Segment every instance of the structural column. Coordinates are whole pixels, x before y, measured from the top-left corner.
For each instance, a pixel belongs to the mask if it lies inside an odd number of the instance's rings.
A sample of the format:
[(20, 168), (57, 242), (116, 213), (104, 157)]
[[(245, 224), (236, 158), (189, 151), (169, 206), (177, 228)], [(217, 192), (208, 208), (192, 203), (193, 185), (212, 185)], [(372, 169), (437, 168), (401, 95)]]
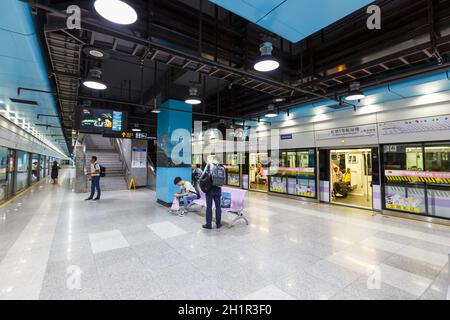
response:
[(158, 116), (157, 127), (157, 152), (156, 193), (158, 202), (164, 205), (170, 205), (173, 200), (173, 195), (179, 191), (179, 187), (175, 186), (173, 182), (176, 177), (180, 177), (185, 180), (190, 181), (192, 176), (191, 172), (192, 156), (192, 106), (181, 101), (173, 100), (169, 100), (161, 105), (161, 111)]

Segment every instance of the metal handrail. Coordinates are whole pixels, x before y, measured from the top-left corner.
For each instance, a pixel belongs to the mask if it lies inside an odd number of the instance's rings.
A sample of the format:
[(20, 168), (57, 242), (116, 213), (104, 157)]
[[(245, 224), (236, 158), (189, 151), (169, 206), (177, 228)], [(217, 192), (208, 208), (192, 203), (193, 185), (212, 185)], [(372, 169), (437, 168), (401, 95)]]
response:
[(119, 157), (122, 163), (122, 169), (125, 173), (125, 179), (127, 184), (128, 184), (130, 175), (130, 170), (126, 161), (125, 157), (123, 153), (122, 143), (120, 139), (110, 139), (115, 141), (114, 148), (119, 150)]

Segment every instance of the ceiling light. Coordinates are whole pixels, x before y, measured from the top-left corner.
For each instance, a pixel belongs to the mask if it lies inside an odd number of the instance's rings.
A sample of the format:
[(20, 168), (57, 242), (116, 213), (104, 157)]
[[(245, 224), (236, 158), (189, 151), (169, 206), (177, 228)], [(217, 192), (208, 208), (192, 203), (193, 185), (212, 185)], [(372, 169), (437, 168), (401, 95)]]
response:
[(262, 72), (269, 72), (277, 69), (280, 65), (280, 63), (272, 56), (273, 46), (271, 42), (264, 42), (260, 47), (261, 56), (259, 60), (256, 62), (254, 66), (255, 70)]
[(188, 104), (193, 105), (197, 105), (202, 103), (202, 102), (199, 97), (198, 93), (198, 89), (195, 87), (191, 87), (189, 90), (189, 95), (187, 99), (184, 101)]
[(98, 58), (102, 58), (104, 55), (105, 54), (101, 51), (96, 49), (91, 49), (90, 51), (89, 49), (89, 54), (94, 57)]
[(264, 116), (267, 118), (274, 118), (278, 116), (278, 114), (279, 113), (275, 112), (275, 108), (272, 104), (268, 106), (268, 113)]
[(87, 77), (83, 83), (83, 85), (91, 89), (96, 90), (103, 90), (107, 89), (107, 85), (101, 80), (102, 71), (100, 69), (96, 68), (95, 69), (91, 69), (89, 72), (89, 76)]
[(104, 18), (114, 23), (124, 25), (128, 25), (133, 23), (137, 21), (137, 14), (135, 10), (128, 4), (123, 1), (119, 0), (96, 0), (94, 4), (95, 10)]
[(275, 103), (280, 103), (285, 101), (287, 99), (283, 98), (274, 98), (273, 101)]
[(360, 90), (360, 83), (358, 82), (353, 82), (352, 84), (351, 82), (349, 89), (349, 93), (345, 99), (351, 101), (361, 100), (361, 99), (365, 98), (365, 94)]
[(155, 97), (154, 102), (154, 107), (151, 112), (157, 114), (158, 114), (162, 111), (158, 108), (157, 104), (157, 100)]
[(132, 130), (134, 132), (140, 132), (143, 131), (139, 128), (139, 124), (137, 123), (136, 123), (135, 122), (134, 127)]

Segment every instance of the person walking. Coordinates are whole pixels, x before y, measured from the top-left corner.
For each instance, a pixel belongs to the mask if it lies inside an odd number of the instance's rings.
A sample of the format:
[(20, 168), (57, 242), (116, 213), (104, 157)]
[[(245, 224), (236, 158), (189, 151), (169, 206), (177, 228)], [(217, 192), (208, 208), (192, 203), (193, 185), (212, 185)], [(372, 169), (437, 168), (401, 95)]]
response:
[[(99, 164), (97, 162), (97, 157), (93, 155), (90, 161), (90, 172), (86, 174), (91, 178), (91, 192), (90, 196), (86, 199), (84, 200), (96, 200), (94, 201), (100, 200), (101, 193), (100, 184), (100, 180), (101, 168)], [(97, 195), (94, 199), (96, 189), (97, 191)]]
[(59, 173), (59, 169), (60, 169), (59, 165), (57, 161), (54, 161), (51, 167), (51, 176), (52, 184), (57, 184), (58, 177)]
[(225, 168), (221, 165), (218, 157), (216, 156), (206, 167), (200, 179), (201, 187), (205, 194), (206, 198), (206, 223), (202, 228), (208, 229), (212, 229), (212, 206), (214, 201), (216, 215), (216, 226), (219, 230), (222, 226), (221, 219), (221, 199), (222, 191), (221, 187), (225, 184)]

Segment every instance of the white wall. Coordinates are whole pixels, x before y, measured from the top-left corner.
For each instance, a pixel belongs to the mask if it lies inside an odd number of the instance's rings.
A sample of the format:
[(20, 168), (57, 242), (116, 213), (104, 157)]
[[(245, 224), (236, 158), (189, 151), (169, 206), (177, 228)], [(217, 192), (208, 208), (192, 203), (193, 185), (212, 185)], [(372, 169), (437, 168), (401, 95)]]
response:
[(34, 153), (50, 156), (61, 159), (63, 156), (43, 143), (39, 140), (17, 126), (8, 120), (0, 116), (0, 146), (8, 147), (8, 148), (21, 150)]
[[(292, 139), (279, 141), (280, 149), (299, 148), (318, 148), (355, 146), (367, 146), (391, 143), (450, 140), (450, 126), (448, 130), (416, 132), (412, 134), (385, 135), (381, 129), (383, 124), (395, 121), (408, 120), (427, 117), (450, 115), (450, 93), (437, 93), (418, 97), (398, 100), (386, 103), (366, 106), (357, 108), (357, 111), (350, 109), (323, 114), (319, 114), (315, 116), (296, 119), (290, 119), (285, 115), (285, 121), (272, 124), (271, 129), (279, 129), (279, 134), (292, 134)], [(325, 139), (322, 136), (333, 129), (360, 127), (360, 129), (374, 129), (373, 133), (355, 137), (349, 136)], [(206, 140), (200, 143), (204, 146), (217, 145), (225, 146), (224, 141), (216, 140)], [(265, 132), (259, 132), (260, 136), (269, 134)]]

